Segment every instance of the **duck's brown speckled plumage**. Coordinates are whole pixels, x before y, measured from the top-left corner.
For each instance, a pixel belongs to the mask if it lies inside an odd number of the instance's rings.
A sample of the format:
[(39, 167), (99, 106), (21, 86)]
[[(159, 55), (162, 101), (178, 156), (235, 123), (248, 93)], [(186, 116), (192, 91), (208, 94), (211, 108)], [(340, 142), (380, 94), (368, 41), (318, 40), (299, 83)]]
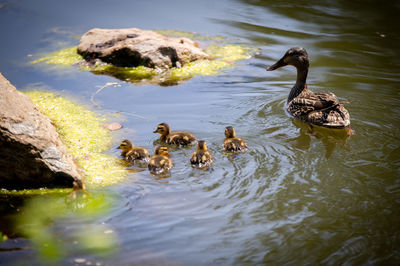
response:
[(148, 162), (150, 157), (147, 149), (142, 147), (138, 147), (134, 146), (132, 142), (130, 140), (124, 139), (117, 148), (122, 150), (121, 154), (124, 158), (126, 160), (130, 162)]
[(210, 167), (213, 162), (213, 157), (209, 150), (208, 149), (205, 141), (201, 140), (199, 141), (198, 142), (197, 149), (194, 153), (193, 151), (190, 161), (192, 166), (196, 168), (203, 168)]
[(148, 165), (148, 168), (151, 173), (157, 175), (161, 174), (165, 174), (169, 172), (173, 166), (173, 164), (170, 158), (170, 156), (168, 152), (168, 148), (165, 146), (156, 146), (154, 151), (154, 155), (150, 158)]
[(176, 145), (181, 146), (185, 146), (190, 145), (196, 143), (196, 138), (192, 133), (184, 131), (172, 131), (171, 133), (170, 127), (167, 123), (162, 123), (157, 126), (157, 129), (152, 133), (157, 133), (161, 134), (160, 140), (165, 143), (168, 144)]
[(344, 102), (339, 101), (333, 93), (329, 92), (317, 92), (315, 93), (309, 90), (306, 84), (306, 80), (308, 72), (309, 62), (308, 55), (304, 48), (298, 47), (290, 48), (281, 59), (273, 65), (267, 68), (268, 72), (287, 65), (294, 65), (297, 69), (297, 80), (289, 95), (286, 108), (288, 112), (296, 118), (305, 122), (320, 126), (335, 128), (344, 128), (350, 126), (350, 116), (348, 112), (343, 106)]
[(235, 129), (231, 126), (227, 126), (225, 129), (225, 139), (223, 145), (225, 151), (234, 152), (246, 152), (248, 148), (246, 142), (242, 139), (238, 137), (236, 137)]

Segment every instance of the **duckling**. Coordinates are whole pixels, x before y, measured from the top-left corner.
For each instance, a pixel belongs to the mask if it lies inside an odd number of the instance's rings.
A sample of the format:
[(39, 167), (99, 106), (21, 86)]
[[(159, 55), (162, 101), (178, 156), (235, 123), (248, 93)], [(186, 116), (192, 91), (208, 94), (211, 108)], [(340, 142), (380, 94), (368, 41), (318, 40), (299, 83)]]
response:
[(225, 129), (225, 137), (226, 137), (224, 141), (223, 146), (226, 151), (235, 152), (246, 152), (248, 147), (244, 140), (238, 137), (236, 137), (235, 129), (231, 126), (227, 126)]
[(310, 124), (331, 128), (345, 128), (350, 126), (350, 116), (348, 112), (343, 106), (344, 102), (339, 101), (333, 93), (329, 92), (318, 92), (314, 93), (308, 89), (306, 81), (309, 65), (309, 60), (308, 55), (305, 49), (301, 47), (293, 47), (287, 51), (283, 57), (273, 65), (268, 67), (266, 71), (271, 71), (287, 65), (291, 65), (297, 67), (297, 80), (294, 86), (291, 90), (288, 96), (286, 110), (295, 118)]
[(168, 147), (164, 146), (156, 146), (154, 151), (154, 155), (150, 158), (150, 160), (148, 164), (148, 168), (151, 173), (156, 175), (168, 173), (173, 166), (173, 164), (170, 158), (170, 154), (168, 152)]
[(127, 161), (132, 162), (138, 161), (139, 162), (148, 162), (150, 157), (147, 149), (142, 147), (135, 147), (131, 141), (127, 139), (124, 139), (117, 148), (122, 150), (121, 154)]
[(213, 157), (209, 150), (208, 149), (206, 143), (207, 142), (203, 140), (199, 140), (201, 141), (198, 141), (197, 148), (195, 152), (193, 152), (190, 160), (192, 167), (199, 168), (203, 168), (211, 166), (213, 162)]
[(174, 144), (180, 146), (184, 146), (188, 145), (193, 144), (196, 142), (196, 138), (192, 133), (184, 131), (175, 131), (171, 132), (170, 127), (167, 123), (162, 123), (157, 126), (157, 129), (152, 133), (157, 133), (161, 134), (160, 140), (165, 143), (168, 144)]

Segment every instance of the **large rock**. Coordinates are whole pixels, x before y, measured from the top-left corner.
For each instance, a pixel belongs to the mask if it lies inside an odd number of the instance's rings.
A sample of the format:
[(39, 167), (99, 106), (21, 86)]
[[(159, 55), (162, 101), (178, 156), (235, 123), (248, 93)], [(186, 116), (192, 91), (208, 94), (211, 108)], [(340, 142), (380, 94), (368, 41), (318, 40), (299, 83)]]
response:
[(62, 143), (56, 130), (49, 118), (42, 114), (32, 102), (29, 97), (20, 92), (6, 79), (0, 74), (0, 184), (0, 188), (13, 189), (50, 187), (73, 187), (81, 188), (83, 185), (82, 178), (78, 171), (77, 167), (73, 160), (72, 156), (67, 153), (65, 145)]
[(96, 59), (119, 66), (131, 66), (135, 67), (141, 65), (152, 68), (167, 69), (173, 67), (179, 67), (196, 60), (210, 58), (204, 51), (197, 47), (197, 43), (187, 38), (170, 38), (152, 31), (142, 30), (136, 28), (122, 29), (101, 29), (95, 28), (84, 34), (81, 38), (78, 47), (78, 51), (88, 62)]

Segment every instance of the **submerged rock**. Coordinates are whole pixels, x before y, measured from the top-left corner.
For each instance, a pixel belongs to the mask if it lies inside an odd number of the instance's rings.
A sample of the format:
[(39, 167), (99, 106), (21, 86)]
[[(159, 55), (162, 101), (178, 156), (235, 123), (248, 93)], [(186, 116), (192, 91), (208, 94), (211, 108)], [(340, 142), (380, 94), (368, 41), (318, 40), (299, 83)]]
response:
[(18, 189), (48, 187), (72, 187), (83, 188), (83, 183), (82, 178), (75, 163), (74, 162), (72, 156), (68, 154), (65, 146), (61, 141), (57, 132), (50, 119), (41, 113), (28, 97), (20, 92), (5, 78), (0, 73), (0, 148), (1, 152), (0, 161), (0, 188), (13, 189)]
[(78, 53), (82, 55), (86, 61), (92, 61), (96, 59), (118, 66), (129, 67), (144, 66), (152, 68), (168, 69), (174, 67), (180, 67), (190, 62), (202, 59), (208, 59), (210, 56), (201, 49), (197, 47), (197, 43), (187, 38), (170, 38), (153, 31), (141, 30), (136, 28), (122, 29), (101, 29), (95, 28), (84, 34), (81, 38), (78, 47)]

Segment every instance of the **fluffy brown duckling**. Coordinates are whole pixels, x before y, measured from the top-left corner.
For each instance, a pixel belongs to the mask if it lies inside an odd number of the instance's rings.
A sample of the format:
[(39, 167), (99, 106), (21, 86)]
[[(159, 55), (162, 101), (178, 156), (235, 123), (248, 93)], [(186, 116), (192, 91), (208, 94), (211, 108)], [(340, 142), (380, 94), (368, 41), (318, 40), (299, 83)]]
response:
[(151, 173), (156, 175), (168, 173), (173, 166), (173, 164), (170, 158), (170, 154), (168, 152), (168, 147), (164, 146), (156, 146), (154, 151), (154, 155), (150, 158), (150, 160), (148, 164), (148, 168)]
[(184, 146), (188, 145), (193, 144), (196, 142), (196, 138), (192, 133), (184, 131), (172, 131), (171, 133), (170, 127), (167, 123), (162, 123), (157, 126), (157, 129), (152, 133), (157, 133), (161, 134), (160, 140), (165, 143), (168, 144), (174, 144), (180, 146)]
[(235, 129), (231, 126), (227, 126), (225, 129), (225, 139), (223, 145), (225, 151), (234, 152), (246, 152), (248, 148), (247, 145), (244, 140), (238, 137), (236, 137)]
[(290, 92), (287, 101), (287, 110), (293, 117), (308, 123), (320, 126), (332, 128), (345, 128), (350, 126), (350, 116), (348, 112), (343, 106), (344, 102), (339, 101), (333, 93), (329, 92), (317, 92), (315, 93), (309, 90), (306, 83), (309, 65), (309, 60), (308, 55), (305, 49), (301, 47), (294, 47), (289, 49), (281, 59), (271, 66), (267, 68), (267, 71), (271, 71), (287, 65), (291, 65), (297, 68), (297, 80)]
[(197, 148), (195, 152), (193, 152), (190, 160), (192, 167), (199, 168), (203, 168), (210, 167), (213, 162), (213, 157), (207, 147), (206, 141), (202, 140), (199, 140), (197, 144)]
[(142, 147), (136, 147), (130, 140), (126, 139), (124, 139), (117, 148), (122, 150), (121, 155), (126, 160), (130, 162), (148, 162), (150, 157), (147, 149)]

